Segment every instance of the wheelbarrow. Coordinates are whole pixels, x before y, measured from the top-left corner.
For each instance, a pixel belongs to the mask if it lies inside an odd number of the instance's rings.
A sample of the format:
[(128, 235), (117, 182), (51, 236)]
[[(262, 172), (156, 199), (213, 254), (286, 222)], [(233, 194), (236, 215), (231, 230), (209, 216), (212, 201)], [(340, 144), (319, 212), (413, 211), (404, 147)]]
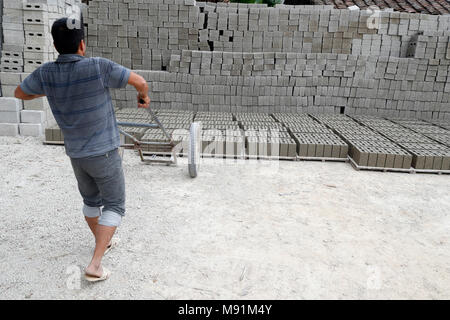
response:
[[(151, 116), (151, 123), (118, 122), (118, 126), (134, 127), (141, 128), (152, 128), (161, 129), (168, 142), (164, 142), (140, 141), (132, 135), (119, 128), (119, 132), (133, 141), (133, 145), (122, 144), (120, 148), (136, 150), (140, 157), (142, 162), (147, 163), (157, 163), (171, 165), (177, 165), (177, 145), (158, 118), (155, 112), (148, 106), (147, 110)], [(188, 169), (189, 175), (193, 178), (197, 177), (199, 170), (201, 146), (201, 136), (202, 130), (200, 122), (193, 122), (190, 127), (188, 146)], [(149, 157), (146, 157), (142, 149), (144, 145), (151, 146), (166, 147), (171, 150), (171, 156), (169, 159), (162, 157), (158, 157), (154, 154)], [(146, 102), (142, 101), (140, 102), (143, 104)]]

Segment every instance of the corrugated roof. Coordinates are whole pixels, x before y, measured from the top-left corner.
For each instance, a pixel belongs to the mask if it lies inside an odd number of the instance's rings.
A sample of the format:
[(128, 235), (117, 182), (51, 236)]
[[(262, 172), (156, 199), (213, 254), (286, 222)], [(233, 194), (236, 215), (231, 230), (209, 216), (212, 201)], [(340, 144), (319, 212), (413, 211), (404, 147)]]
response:
[(391, 8), (398, 12), (418, 13), (439, 15), (450, 14), (450, 0), (313, 0), (314, 4), (325, 5), (333, 5), (337, 8), (342, 9), (355, 5), (362, 9), (364, 9), (370, 6), (375, 5), (382, 9)]

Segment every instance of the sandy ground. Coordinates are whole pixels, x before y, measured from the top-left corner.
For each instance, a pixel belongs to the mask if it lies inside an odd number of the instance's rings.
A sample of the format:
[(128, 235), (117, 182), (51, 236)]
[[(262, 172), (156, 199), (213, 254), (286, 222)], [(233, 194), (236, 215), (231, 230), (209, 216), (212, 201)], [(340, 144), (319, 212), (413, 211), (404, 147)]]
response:
[(130, 299), (307, 299), (330, 298), (344, 299), (415, 298), (435, 299), (450, 298), (450, 176), (355, 171), (348, 163), (286, 162), (238, 163), (209, 159), (203, 163), (200, 176), (195, 180), (188, 178), (185, 160), (176, 167), (156, 165), (143, 165), (132, 151), (126, 151), (124, 160), (127, 188), (127, 216), (118, 232), (121, 242), (103, 261), (114, 272), (108, 281), (92, 285), (83, 279), (82, 270), (90, 260), (94, 242), (81, 213), (81, 201), (69, 161), (62, 147), (42, 145), (38, 138), (0, 138), (0, 204), (2, 220), (0, 224), (0, 299)]

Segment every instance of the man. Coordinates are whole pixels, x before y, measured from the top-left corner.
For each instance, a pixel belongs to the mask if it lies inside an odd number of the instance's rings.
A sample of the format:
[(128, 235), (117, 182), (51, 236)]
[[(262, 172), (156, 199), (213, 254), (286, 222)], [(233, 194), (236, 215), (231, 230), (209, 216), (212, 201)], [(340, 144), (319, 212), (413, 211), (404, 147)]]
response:
[(84, 204), (83, 211), (86, 220), (95, 238), (96, 244), (92, 260), (85, 270), (85, 278), (89, 281), (106, 280), (111, 273), (100, 264), (105, 252), (112, 244), (112, 238), (125, 213), (125, 185), (121, 159), (118, 152), (120, 141), (118, 128), (109, 90), (111, 88), (123, 88), (128, 84), (133, 85), (138, 92), (138, 108), (149, 108), (148, 83), (141, 77), (128, 69), (109, 60), (101, 58), (84, 58), (86, 50), (83, 27), (75, 28), (67, 23), (67, 17), (56, 21), (52, 27), (52, 35), (56, 49), (60, 55), (56, 61), (45, 64), (36, 70), (19, 85), (14, 93), (17, 99), (29, 100), (46, 96), (56, 121), (64, 134), (66, 153), (70, 158)]

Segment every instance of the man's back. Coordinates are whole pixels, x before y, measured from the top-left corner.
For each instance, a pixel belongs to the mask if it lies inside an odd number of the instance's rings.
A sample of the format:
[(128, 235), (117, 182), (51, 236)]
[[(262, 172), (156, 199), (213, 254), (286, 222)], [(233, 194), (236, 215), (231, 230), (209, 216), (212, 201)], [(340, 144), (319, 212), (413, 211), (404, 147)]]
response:
[(30, 75), (21, 85), (22, 90), (29, 94), (42, 94), (46, 95), (55, 118), (64, 135), (67, 154), (72, 158), (81, 158), (99, 155), (117, 148), (120, 144), (119, 132), (117, 126), (109, 88), (122, 88), (126, 86), (130, 74), (129, 70), (109, 60), (101, 58), (88, 58), (75, 54), (65, 54), (58, 57), (57, 61), (45, 64)]

